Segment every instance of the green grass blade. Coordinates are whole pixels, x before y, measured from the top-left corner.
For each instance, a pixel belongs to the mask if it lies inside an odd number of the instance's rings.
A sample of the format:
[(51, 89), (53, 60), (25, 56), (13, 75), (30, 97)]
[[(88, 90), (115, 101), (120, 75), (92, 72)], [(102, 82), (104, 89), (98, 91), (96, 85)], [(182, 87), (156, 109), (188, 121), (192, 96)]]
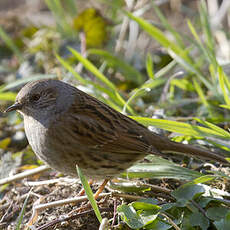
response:
[(212, 33), (211, 27), (209, 21), (209, 17), (207, 7), (205, 1), (201, 1), (199, 9), (200, 13), (201, 28), (203, 29), (203, 34), (204, 32), (205, 37), (204, 41), (206, 45), (207, 46), (209, 51), (212, 55), (213, 59), (212, 60), (217, 64), (215, 56), (215, 46), (214, 37), (215, 37)]
[(18, 94), (11, 92), (4, 92), (0, 93), (0, 100), (5, 101), (15, 101), (16, 95)]
[(150, 79), (154, 79), (154, 76), (153, 63), (152, 57), (150, 53), (147, 54), (146, 63), (146, 67), (147, 73)]
[(164, 84), (167, 80), (168, 79), (162, 78), (154, 78), (149, 80), (141, 86), (140, 87), (133, 90), (129, 93), (129, 98), (125, 104), (123, 108), (123, 111), (125, 111), (127, 106), (135, 99), (142, 96), (148, 92), (152, 89), (153, 89)]
[(28, 202), (29, 197), (31, 193), (32, 189), (31, 189), (26, 197), (25, 202), (24, 200), (23, 206), (19, 215), (18, 222), (15, 229), (18, 230), (22, 229), (20, 227), (22, 223), (24, 212), (25, 214), (25, 209)]
[(212, 56), (209, 52), (208, 48), (205, 48), (205, 47), (202, 43), (199, 36), (196, 31), (195, 27), (192, 24), (190, 20), (188, 20), (187, 23), (190, 30), (195, 39), (196, 39), (197, 43), (196, 42), (197, 47), (201, 50), (206, 57), (209, 62), (212, 63), (213, 56), (212, 58)]
[(153, 25), (152, 25), (143, 19), (138, 17), (136, 17), (132, 14), (128, 12), (126, 12), (127, 16), (138, 23), (142, 29), (143, 29), (148, 33), (157, 41), (163, 46), (168, 49), (169, 49), (178, 55), (182, 58), (187, 62), (191, 64), (193, 63), (189, 56), (187, 55), (187, 51), (168, 39), (166, 37), (163, 32)]
[(15, 45), (13, 41), (7, 34), (1, 26), (0, 27), (0, 37), (13, 52), (18, 58), (21, 63), (23, 61), (23, 57), (20, 51), (16, 45)]
[[(83, 64), (85, 68), (94, 74), (100, 81), (106, 85), (111, 92), (116, 98), (116, 103), (122, 106), (124, 106), (126, 102), (124, 100), (120, 95), (115, 85), (110, 81), (106, 78), (106, 76), (101, 73), (90, 61), (85, 58), (79, 53), (75, 50), (69, 47), (70, 52)], [(131, 107), (127, 106), (127, 110), (132, 114), (135, 114)]]
[(140, 72), (127, 63), (127, 61), (123, 60), (119, 57), (117, 57), (104, 50), (96, 49), (89, 49), (88, 52), (90, 54), (98, 55), (102, 57), (103, 57), (104, 60), (106, 60), (108, 65), (114, 67), (123, 74), (125, 78), (132, 81), (138, 83), (136, 84), (140, 84), (142, 83), (144, 78)]
[(160, 7), (157, 7), (154, 3), (153, 5), (154, 9), (158, 17), (165, 28), (166, 30), (170, 31), (174, 38), (175, 38), (176, 42), (181, 48), (185, 48), (183, 40), (180, 34), (176, 31), (175, 30), (168, 22), (168, 21), (164, 15), (162, 13), (159, 8)]
[[(223, 70), (219, 65), (218, 70), (219, 82), (221, 90), (223, 94), (226, 105), (230, 106), (229, 91), (230, 93), (230, 83), (227, 77), (223, 71)], [(226, 89), (226, 87), (228, 89), (228, 93)]]
[(0, 89), (0, 93), (11, 89), (26, 83), (32, 81), (41, 80), (39, 79), (44, 79), (55, 78), (56, 76), (57, 75), (49, 74), (35, 74), (30, 77), (25, 78), (17, 80), (11, 83), (7, 84), (1, 85)]
[(196, 90), (198, 94), (200, 99), (204, 105), (208, 108), (209, 108), (209, 104), (206, 99), (204, 93), (201, 88), (197, 81), (194, 79), (193, 78), (193, 83)]
[(191, 125), (187, 123), (180, 122), (167, 120), (159, 119), (148, 118), (140, 117), (132, 117), (131, 115), (131, 118), (142, 124), (146, 126), (150, 126), (150, 125), (173, 132), (179, 133), (185, 135), (192, 136), (198, 138), (204, 137), (204, 138), (208, 136), (213, 136), (221, 138), (226, 138), (226, 135), (224, 135), (218, 131), (208, 128), (195, 125)]
[(86, 69), (87, 69), (91, 72), (100, 80), (107, 86), (111, 89), (111, 90), (116, 91), (116, 89), (115, 85), (104, 76), (90, 61), (85, 58), (78, 52), (70, 47), (69, 48), (70, 52), (83, 64)]
[(67, 37), (73, 37), (73, 35), (76, 35), (76, 31), (74, 31), (70, 25), (70, 24), (67, 19), (67, 16), (68, 14), (62, 5), (62, 1), (58, 0), (45, 0), (46, 4), (53, 14), (55, 18), (57, 23), (57, 27), (62, 35), (66, 36)]
[(202, 74), (199, 69), (197, 69), (194, 63), (190, 64), (192, 63), (187, 62), (182, 58), (180, 56), (173, 52), (169, 51), (170, 55), (181, 65), (188, 71), (194, 74), (195, 74), (195, 76), (199, 79), (200, 79), (205, 86), (212, 91), (214, 91), (214, 87)]
[(165, 75), (166, 74), (175, 67), (177, 63), (176, 60), (171, 61), (169, 64), (168, 64), (162, 68), (157, 72), (155, 73), (155, 77), (158, 78), (159, 78)]
[(94, 198), (93, 193), (88, 183), (88, 182), (82, 172), (80, 168), (77, 165), (77, 172), (82, 184), (89, 201), (90, 201), (91, 204), (96, 216), (100, 223), (101, 223), (102, 219), (100, 212), (95, 199)]
[(182, 48), (177, 45), (173, 42), (166, 38), (163, 32), (153, 25), (152, 25), (143, 19), (135, 16), (128, 12), (126, 12), (127, 16), (138, 23), (142, 29), (143, 29), (148, 33), (159, 43), (163, 46), (168, 49), (170, 55), (187, 70), (197, 75), (197, 76), (205, 85), (205, 86), (211, 90), (213, 90), (213, 86), (209, 83), (201, 73), (199, 69), (197, 68), (195, 64), (196, 62), (193, 61), (188, 54), (188, 50)]
[(230, 138), (230, 133), (227, 131), (209, 122), (201, 120), (202, 119), (196, 118), (194, 119), (196, 120), (203, 125), (213, 130), (218, 133), (219, 133), (219, 135), (226, 138)]
[(72, 17), (76, 17), (77, 16), (77, 12), (76, 1), (74, 0), (65, 0), (65, 8), (67, 11)]

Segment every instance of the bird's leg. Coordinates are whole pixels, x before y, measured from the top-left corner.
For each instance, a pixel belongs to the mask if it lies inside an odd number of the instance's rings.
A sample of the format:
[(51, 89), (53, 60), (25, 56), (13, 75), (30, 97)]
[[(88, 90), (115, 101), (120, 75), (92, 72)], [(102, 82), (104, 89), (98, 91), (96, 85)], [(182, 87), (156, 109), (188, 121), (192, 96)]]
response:
[[(83, 187), (78, 194), (78, 196), (83, 196), (85, 193), (85, 191)], [(88, 182), (89, 185), (92, 185), (93, 184), (93, 180), (91, 178)]]
[(95, 200), (96, 200), (101, 192), (102, 192), (109, 180), (110, 179), (105, 179), (101, 185), (100, 186), (96, 193), (94, 195)]

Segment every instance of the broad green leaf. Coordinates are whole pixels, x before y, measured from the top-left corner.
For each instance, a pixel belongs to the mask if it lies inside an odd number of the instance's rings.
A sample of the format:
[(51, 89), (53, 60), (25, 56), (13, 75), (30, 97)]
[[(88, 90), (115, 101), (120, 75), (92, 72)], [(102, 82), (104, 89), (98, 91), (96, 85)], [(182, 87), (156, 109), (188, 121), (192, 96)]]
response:
[(156, 178), (160, 179), (165, 178), (171, 178), (181, 180), (191, 180), (196, 178), (202, 176), (202, 174), (198, 172), (185, 168), (179, 166), (169, 161), (153, 155), (148, 155), (147, 159), (153, 162), (149, 163), (138, 163), (130, 168), (125, 172), (123, 172), (120, 176), (124, 178), (130, 178), (128, 179), (137, 178)]
[(229, 230), (230, 228), (230, 211), (228, 211), (228, 212), (225, 217), (225, 218), (218, 221), (215, 221), (214, 224), (216, 226), (217, 230)]
[(185, 206), (186, 202), (192, 200), (196, 195), (196, 197), (201, 195), (201, 194), (205, 192), (205, 190), (202, 185), (190, 184), (189, 183), (181, 186), (172, 192), (171, 195), (183, 205), (181, 206)]
[(161, 207), (155, 204), (147, 203), (149, 202), (145, 202), (135, 201), (137, 202), (133, 202), (132, 205), (136, 210), (150, 210), (155, 212), (155, 214), (157, 214), (161, 208)]
[(225, 217), (229, 210), (229, 208), (225, 207), (217, 206), (215, 207), (209, 207), (206, 212), (206, 214), (208, 217), (209, 218), (212, 220), (214, 220), (218, 221), (224, 218), (225, 218)]
[(124, 222), (132, 229), (138, 229), (143, 227), (144, 225), (143, 221), (137, 213), (135, 209), (130, 205), (127, 205), (123, 204), (125, 205), (120, 205), (117, 209), (117, 211), (121, 217)]
[(172, 228), (172, 226), (164, 221), (160, 221), (160, 219), (158, 218), (156, 219), (150, 224), (146, 226), (145, 225), (145, 229), (152, 230), (167, 230)]
[(208, 218), (207, 218), (200, 212), (194, 212), (196, 213), (192, 213), (190, 217), (190, 219), (191, 225), (195, 227), (195, 226), (199, 227), (203, 230), (207, 230), (210, 224)]

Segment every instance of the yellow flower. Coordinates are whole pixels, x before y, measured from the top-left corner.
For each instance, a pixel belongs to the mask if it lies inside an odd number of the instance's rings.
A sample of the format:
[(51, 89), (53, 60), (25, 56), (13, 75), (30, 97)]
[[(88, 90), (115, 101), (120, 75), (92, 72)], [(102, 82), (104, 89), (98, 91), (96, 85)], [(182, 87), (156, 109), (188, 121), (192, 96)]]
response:
[(86, 43), (87, 47), (101, 47), (106, 41), (108, 36), (107, 31), (107, 24), (106, 19), (104, 19), (96, 9), (92, 8), (88, 8), (78, 15), (74, 20), (74, 28), (79, 31), (83, 31), (85, 33), (86, 39)]

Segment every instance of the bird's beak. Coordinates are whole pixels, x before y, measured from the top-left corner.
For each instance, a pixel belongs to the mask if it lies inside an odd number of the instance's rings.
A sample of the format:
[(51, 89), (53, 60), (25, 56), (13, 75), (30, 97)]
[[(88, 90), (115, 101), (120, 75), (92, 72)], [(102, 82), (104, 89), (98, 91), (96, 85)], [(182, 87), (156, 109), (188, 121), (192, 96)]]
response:
[(5, 113), (17, 110), (20, 110), (22, 108), (22, 104), (18, 103), (20, 102), (15, 102), (14, 104), (7, 108), (4, 112)]

